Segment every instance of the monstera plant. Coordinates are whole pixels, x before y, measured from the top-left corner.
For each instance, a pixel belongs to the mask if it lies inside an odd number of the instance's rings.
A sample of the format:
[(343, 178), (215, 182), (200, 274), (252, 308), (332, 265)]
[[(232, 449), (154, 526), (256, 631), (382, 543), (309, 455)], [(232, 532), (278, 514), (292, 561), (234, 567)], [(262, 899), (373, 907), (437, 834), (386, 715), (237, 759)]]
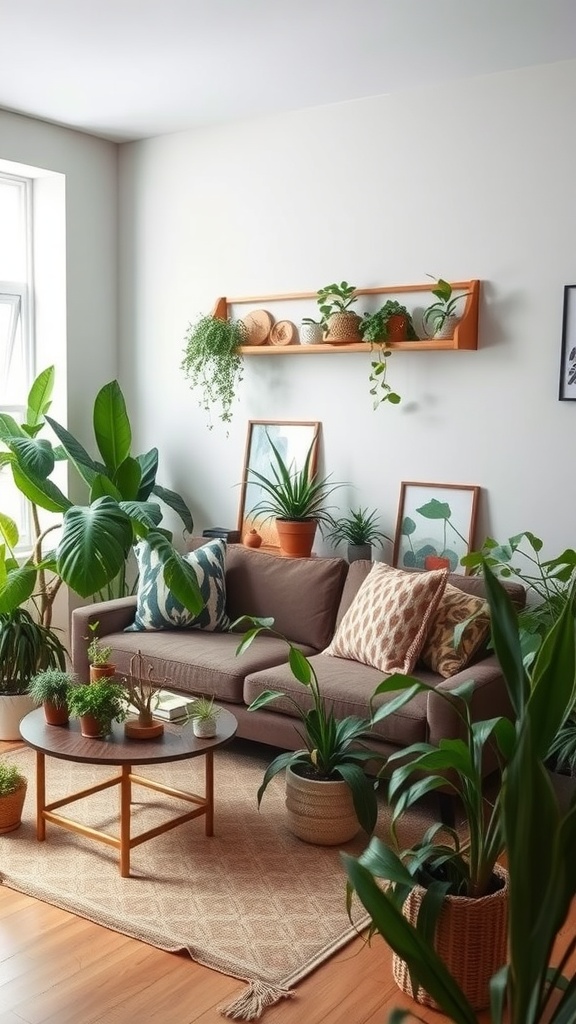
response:
[[(123, 395), (117, 380), (107, 384), (97, 393), (93, 413), (93, 427), (99, 458), (94, 460), (66, 428), (48, 416), (54, 382), (54, 366), (41, 371), (30, 390), (25, 421), (19, 424), (9, 414), (0, 414), (0, 467), (10, 468), (16, 487), (30, 503), (34, 538), (32, 553), (22, 565), (12, 557), (5, 573), (0, 574), (0, 613), (12, 609), (17, 594), (19, 603), (30, 595), (36, 603), (39, 621), (49, 628), (56, 594), (63, 582), (82, 597), (101, 595), (126, 594), (126, 562), (133, 545), (144, 537), (157, 550), (164, 565), (164, 578), (171, 590), (188, 609), (197, 615), (203, 606), (196, 577), (174, 548), (168, 531), (161, 528), (162, 512), (158, 499), (178, 512), (188, 532), (194, 528), (190, 511), (181, 496), (157, 484), (158, 450), (154, 448), (142, 455), (131, 454), (132, 433)], [(58, 461), (66, 460), (74, 467), (87, 487), (86, 505), (74, 504), (52, 478)], [(13, 553), (15, 535), (12, 520), (0, 514), (0, 544)], [(47, 423), (61, 443), (58, 447), (39, 435)], [(57, 531), (57, 543), (53, 550), (46, 550), (47, 539)]]

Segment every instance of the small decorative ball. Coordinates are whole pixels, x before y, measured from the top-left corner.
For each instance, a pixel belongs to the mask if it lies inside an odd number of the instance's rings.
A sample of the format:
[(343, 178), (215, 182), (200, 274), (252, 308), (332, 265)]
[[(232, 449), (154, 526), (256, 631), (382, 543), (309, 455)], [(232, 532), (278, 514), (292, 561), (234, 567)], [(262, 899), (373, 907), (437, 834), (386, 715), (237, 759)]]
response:
[(249, 547), (257, 548), (261, 546), (262, 542), (262, 538), (256, 529), (252, 528), (249, 532), (245, 534), (244, 538), (244, 544)]

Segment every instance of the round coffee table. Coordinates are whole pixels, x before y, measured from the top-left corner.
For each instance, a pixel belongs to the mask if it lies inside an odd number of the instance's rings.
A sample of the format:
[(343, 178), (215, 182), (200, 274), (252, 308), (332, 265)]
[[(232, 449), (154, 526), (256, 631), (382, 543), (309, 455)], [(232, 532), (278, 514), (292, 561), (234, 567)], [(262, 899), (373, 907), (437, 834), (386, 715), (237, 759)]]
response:
[[(51, 726), (46, 723), (43, 708), (38, 708), (25, 716), (20, 723), (20, 733), (25, 743), (36, 751), (36, 781), (37, 785), (36, 814), (37, 840), (44, 841), (46, 837), (46, 821), (119, 850), (119, 865), (122, 878), (130, 876), (130, 851), (135, 847), (196, 817), (205, 816), (205, 834), (212, 837), (214, 825), (214, 751), (227, 745), (234, 738), (238, 725), (236, 718), (225, 709), (221, 709), (217, 722), (217, 735), (210, 739), (200, 739), (194, 736), (191, 722), (181, 725), (166, 722), (163, 736), (147, 741), (126, 739), (122, 725), (114, 722), (112, 733), (105, 739), (90, 739), (82, 737), (78, 720), (71, 720), (68, 726)], [(98, 784), (51, 803), (46, 803), (45, 756), (87, 764), (119, 766), (121, 772)], [(135, 836), (131, 836), (130, 817), (133, 783), (194, 805), (194, 809)], [(120, 786), (120, 837), (86, 826), (56, 812), (62, 807), (113, 786)], [(133, 773), (132, 765), (158, 764), (199, 757), (205, 758), (205, 794), (200, 795), (171, 788)]]

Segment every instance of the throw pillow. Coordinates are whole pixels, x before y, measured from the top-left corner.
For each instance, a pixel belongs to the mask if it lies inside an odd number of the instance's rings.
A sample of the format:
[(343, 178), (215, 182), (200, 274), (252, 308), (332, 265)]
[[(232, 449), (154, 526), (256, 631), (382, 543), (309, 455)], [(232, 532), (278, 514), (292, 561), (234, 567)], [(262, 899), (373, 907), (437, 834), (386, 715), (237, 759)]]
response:
[(446, 585), (448, 570), (436, 570), (417, 574), (394, 568), (384, 563), (375, 563), (365, 580), (361, 585), (354, 600), (342, 620), (331, 643), (324, 653), (357, 661), (374, 667), (385, 673), (410, 673), (414, 667), (424, 643), (429, 623)]
[[(420, 658), (424, 665), (445, 678), (450, 677), (466, 667), (490, 635), (489, 607), (486, 601), (476, 596), (466, 593), (448, 583), (443, 595), (434, 613)], [(454, 635), (455, 627), (467, 619), (471, 619), (465, 626), (457, 644)]]
[(205, 605), (199, 615), (195, 617), (174, 597), (164, 581), (163, 568), (157, 553), (146, 541), (140, 542), (136, 548), (139, 575), (135, 621), (126, 631), (153, 631), (178, 628), (197, 628), (209, 631), (226, 631), (230, 624), (226, 609), (225, 560), (226, 546), (223, 540), (215, 539), (181, 557), (194, 569)]

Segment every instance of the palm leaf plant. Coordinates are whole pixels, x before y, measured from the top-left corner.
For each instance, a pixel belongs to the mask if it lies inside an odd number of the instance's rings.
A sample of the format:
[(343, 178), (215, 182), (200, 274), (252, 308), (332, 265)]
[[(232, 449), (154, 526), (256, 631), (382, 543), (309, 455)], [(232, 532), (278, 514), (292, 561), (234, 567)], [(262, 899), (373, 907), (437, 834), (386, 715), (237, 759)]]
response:
[(365, 768), (368, 761), (377, 762), (378, 756), (361, 742), (375, 723), (382, 717), (382, 708), (369, 719), (354, 716), (338, 719), (320, 691), (317, 675), (310, 661), (281, 634), (273, 630), (273, 619), (245, 616), (232, 625), (231, 629), (243, 622), (252, 624), (243, 636), (236, 653), (243, 654), (261, 632), (271, 633), (286, 642), (289, 652), (289, 665), (293, 676), (305, 689), (312, 706), (302, 705), (290, 696), (278, 691), (265, 690), (250, 704), (248, 710), (254, 712), (281, 698), (288, 700), (302, 724), (302, 730), (298, 733), (305, 749), (280, 753), (267, 768), (257, 794), (259, 806), (266, 789), (272, 779), (281, 771), (289, 767), (299, 770), (308, 777), (323, 780), (341, 779), (349, 786), (359, 824), (369, 833), (373, 832), (377, 818), (377, 780), (366, 775)]
[[(50, 626), (55, 598), (63, 582), (82, 597), (126, 594), (126, 562), (133, 545), (144, 536), (162, 559), (166, 583), (184, 605), (197, 615), (203, 605), (195, 575), (178, 555), (161, 523), (162, 511), (156, 497), (179, 513), (187, 530), (193, 530), (192, 517), (181, 496), (156, 484), (157, 448), (138, 456), (131, 455), (131, 429), (122, 392), (116, 380), (104, 386), (95, 398), (93, 419), (96, 442), (102, 461), (94, 460), (70, 433), (48, 415), (54, 381), (54, 367), (49, 367), (36, 378), (30, 391), (25, 423), (19, 424), (7, 414), (0, 414), (0, 441), (6, 450), (0, 451), (0, 466), (9, 466), (16, 486), (30, 503), (34, 532), (33, 552), (20, 568), (12, 564), (0, 581), (0, 612), (12, 603), (16, 588), (29, 587), (42, 625)], [(68, 459), (89, 489), (87, 505), (75, 505), (51, 478), (58, 461)], [(1, 538), (14, 553), (14, 523), (3, 515), (0, 519)], [(46, 422), (60, 441), (59, 448), (37, 436)], [(59, 538), (54, 550), (44, 549), (48, 538), (56, 530)], [(48, 525), (41, 524), (41, 515), (48, 514)]]
[(376, 509), (370, 512), (365, 508), (360, 507), (356, 509), (350, 509), (349, 513), (334, 519), (333, 524), (327, 535), (327, 539), (336, 544), (346, 542), (350, 545), (359, 546), (367, 544), (372, 544), (386, 540), (393, 540), (378, 527), (378, 513)]
[[(576, 675), (576, 653), (573, 590), (559, 617), (546, 635), (529, 673), (524, 664), (517, 616), (506, 592), (487, 565), (483, 566), (491, 615), (494, 648), (503, 673), (514, 712), (513, 741), (503, 776), (498, 815), (507, 857), (509, 881), (508, 962), (492, 979), (490, 989), (491, 1024), (567, 1024), (576, 1018), (576, 975), (564, 976), (576, 948), (576, 937), (570, 937), (562, 954), (553, 952), (576, 890), (576, 864), (573, 853), (576, 842), (576, 803), (564, 814), (560, 809), (542, 761), (573, 700)], [(373, 843), (359, 859), (342, 855), (349, 882), (372, 917), (372, 926), (408, 964), (415, 980), (429, 992), (444, 1013), (456, 1024), (480, 1024), (476, 1013), (434, 949), (432, 935), (411, 925), (403, 916), (392, 889), (380, 887), (378, 876), (409, 886), (409, 879), (397, 871), (395, 863), (387, 864), (387, 851)], [(414, 1016), (413, 1012), (397, 1009), (390, 1018), (395, 1024)]]

